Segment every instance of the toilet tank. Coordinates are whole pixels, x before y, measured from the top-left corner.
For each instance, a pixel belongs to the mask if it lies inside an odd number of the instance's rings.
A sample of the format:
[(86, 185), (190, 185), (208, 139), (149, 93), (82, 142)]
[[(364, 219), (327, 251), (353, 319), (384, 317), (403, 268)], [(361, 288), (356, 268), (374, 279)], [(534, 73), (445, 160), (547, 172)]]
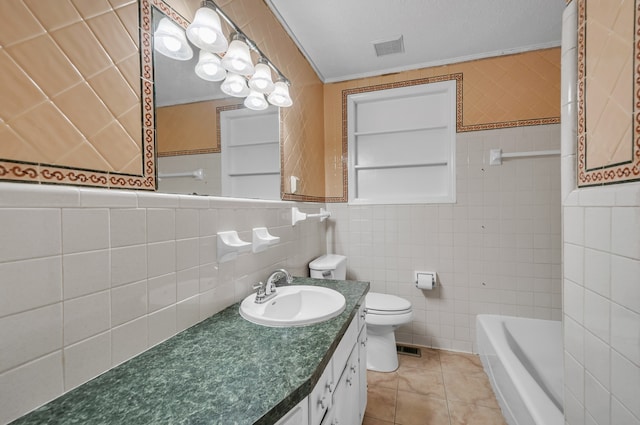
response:
[(309, 264), (311, 278), (346, 280), (346, 257), (341, 255), (332, 254), (328, 254), (317, 258)]

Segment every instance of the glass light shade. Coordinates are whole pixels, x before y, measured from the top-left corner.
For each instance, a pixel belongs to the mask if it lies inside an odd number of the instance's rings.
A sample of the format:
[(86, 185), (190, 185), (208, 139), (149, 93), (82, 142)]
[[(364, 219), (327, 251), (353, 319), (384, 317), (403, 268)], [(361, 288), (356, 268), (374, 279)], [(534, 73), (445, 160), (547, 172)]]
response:
[(273, 91), (275, 87), (271, 77), (271, 70), (268, 65), (262, 63), (258, 63), (255, 67), (255, 72), (249, 81), (249, 87), (254, 90), (260, 93), (269, 93)]
[(199, 60), (195, 67), (195, 73), (201, 78), (208, 81), (221, 81), (225, 79), (227, 72), (221, 65), (220, 60), (215, 54), (204, 50), (200, 50), (199, 55)]
[(231, 42), (228, 49), (221, 62), (223, 67), (229, 71), (242, 75), (252, 75), (255, 70), (252, 62), (248, 45), (243, 41), (236, 39)]
[(207, 7), (203, 7), (197, 10), (193, 22), (187, 27), (186, 34), (189, 40), (196, 46), (203, 50), (216, 53), (222, 53), (227, 49), (228, 45), (227, 39), (222, 32), (220, 19), (217, 13), (213, 10)]
[(269, 103), (279, 107), (288, 107), (292, 106), (292, 100), (289, 93), (288, 84), (283, 81), (277, 81), (275, 85), (274, 91), (268, 95), (268, 99)]
[(246, 82), (246, 79), (240, 75), (230, 72), (229, 72), (225, 80), (221, 85), (221, 90), (226, 94), (230, 96), (237, 97), (246, 97), (250, 92)]
[(154, 35), (154, 49), (160, 53), (170, 58), (178, 60), (190, 60), (193, 56), (193, 52), (186, 39), (184, 30), (174, 22), (167, 18), (162, 18), (159, 23)]
[(244, 101), (244, 106), (250, 109), (255, 110), (262, 110), (266, 109), (269, 105), (265, 99), (263, 94), (255, 90), (251, 90), (250, 94), (248, 95)]

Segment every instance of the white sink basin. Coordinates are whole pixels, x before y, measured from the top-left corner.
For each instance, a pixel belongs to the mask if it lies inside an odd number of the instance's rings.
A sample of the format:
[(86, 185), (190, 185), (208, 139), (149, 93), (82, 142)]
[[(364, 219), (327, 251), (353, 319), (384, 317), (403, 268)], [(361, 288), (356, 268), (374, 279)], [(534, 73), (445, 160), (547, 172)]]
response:
[(344, 311), (346, 303), (344, 296), (340, 293), (330, 288), (302, 285), (277, 287), (276, 296), (261, 304), (255, 303), (255, 293), (251, 294), (242, 301), (240, 308), (240, 313), (242, 317), (251, 322), (262, 325), (276, 327), (301, 326), (322, 322), (337, 316)]

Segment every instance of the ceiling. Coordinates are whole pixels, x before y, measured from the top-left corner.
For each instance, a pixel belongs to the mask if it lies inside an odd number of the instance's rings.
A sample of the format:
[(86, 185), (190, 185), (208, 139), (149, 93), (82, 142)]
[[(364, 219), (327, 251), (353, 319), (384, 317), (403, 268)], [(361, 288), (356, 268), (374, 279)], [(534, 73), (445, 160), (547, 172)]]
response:
[[(562, 14), (566, 0), (310, 0), (265, 0), (311, 64), (322, 81), (327, 83), (488, 57), (559, 46), (561, 39)], [(377, 57), (374, 43), (397, 40), (402, 35), (404, 52)]]

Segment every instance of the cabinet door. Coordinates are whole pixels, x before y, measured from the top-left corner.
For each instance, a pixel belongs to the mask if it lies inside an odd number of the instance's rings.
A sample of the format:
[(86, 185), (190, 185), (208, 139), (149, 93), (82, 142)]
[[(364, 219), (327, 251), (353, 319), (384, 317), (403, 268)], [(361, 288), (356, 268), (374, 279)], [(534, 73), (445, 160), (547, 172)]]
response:
[(346, 366), (339, 381), (338, 382), (334, 396), (334, 411), (335, 415), (334, 422), (335, 425), (345, 425), (360, 424), (361, 422), (359, 411), (359, 391), (358, 368), (358, 349), (354, 347), (347, 361)]
[(331, 408), (332, 402), (332, 396), (335, 389), (335, 383), (333, 379), (333, 361), (330, 361), (317, 383), (309, 397), (309, 413), (310, 425), (317, 425), (321, 424), (322, 419), (326, 411)]
[(304, 399), (295, 407), (276, 423), (275, 425), (309, 425), (309, 421), (308, 406), (309, 402), (308, 397)]
[(358, 366), (359, 370), (358, 377), (359, 383), (358, 387), (359, 393), (359, 406), (360, 420), (363, 420), (367, 402), (367, 330), (366, 323), (361, 330), (358, 339), (357, 350), (359, 350), (359, 364)]

